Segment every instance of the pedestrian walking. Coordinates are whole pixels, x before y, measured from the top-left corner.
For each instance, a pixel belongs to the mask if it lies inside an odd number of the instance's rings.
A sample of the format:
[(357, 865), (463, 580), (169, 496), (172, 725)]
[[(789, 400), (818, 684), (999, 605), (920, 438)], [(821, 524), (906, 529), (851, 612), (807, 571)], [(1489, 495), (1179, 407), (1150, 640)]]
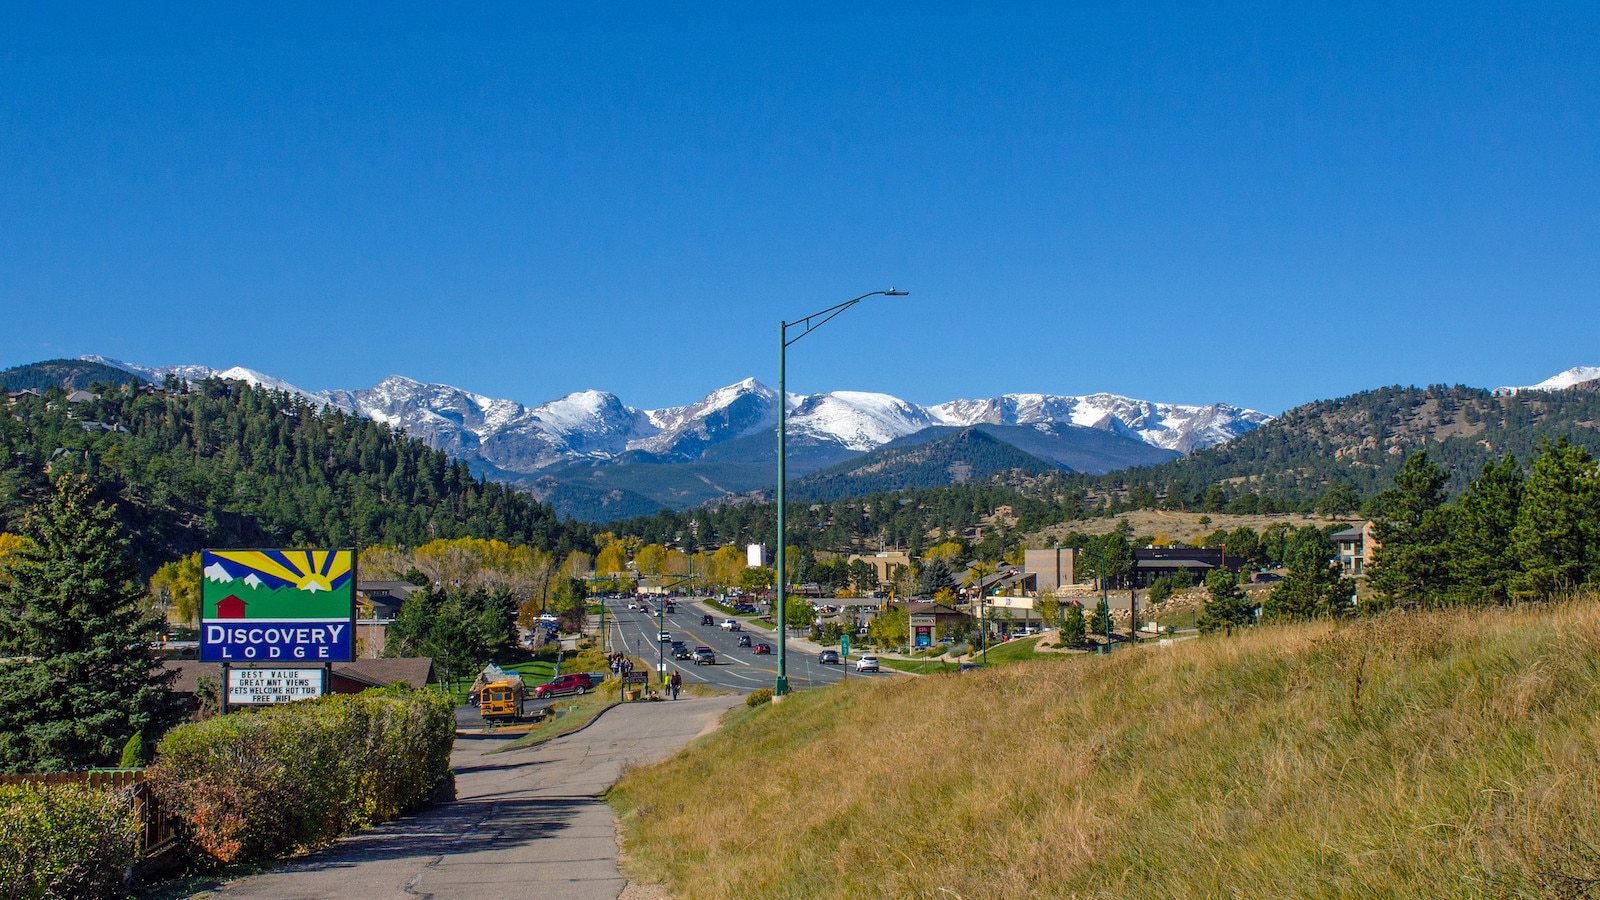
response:
[(680, 672), (672, 672), (670, 679), (670, 683), (671, 700), (677, 700), (681, 685), (682, 681)]

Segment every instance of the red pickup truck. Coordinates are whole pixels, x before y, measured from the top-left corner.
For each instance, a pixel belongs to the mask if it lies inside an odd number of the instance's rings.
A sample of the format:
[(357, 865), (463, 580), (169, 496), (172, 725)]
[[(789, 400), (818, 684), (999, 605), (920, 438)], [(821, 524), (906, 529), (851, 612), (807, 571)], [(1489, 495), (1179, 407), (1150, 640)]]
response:
[(546, 684), (538, 686), (534, 692), (534, 697), (542, 699), (547, 698), (560, 694), (583, 694), (597, 685), (598, 679), (590, 673), (570, 673), (559, 676)]

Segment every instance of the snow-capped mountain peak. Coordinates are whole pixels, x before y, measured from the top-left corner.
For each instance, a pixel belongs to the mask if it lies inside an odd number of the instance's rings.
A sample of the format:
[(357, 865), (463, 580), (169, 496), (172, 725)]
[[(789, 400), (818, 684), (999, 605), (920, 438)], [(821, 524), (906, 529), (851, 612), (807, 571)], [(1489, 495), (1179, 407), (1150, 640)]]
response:
[[(84, 357), (160, 382), (169, 374), (188, 380), (219, 377), (288, 392), (396, 427), (452, 455), (509, 473), (530, 474), (561, 465), (604, 462), (632, 453), (663, 461), (694, 461), (710, 446), (772, 429), (777, 418), (777, 393), (753, 377), (712, 391), (693, 404), (649, 410), (630, 407), (609, 391), (583, 390), (534, 406), (392, 374), (369, 389), (307, 392), (288, 382), (245, 368), (215, 369), (204, 366), (145, 367), (100, 357)], [(863, 452), (936, 425), (968, 426), (982, 423), (1044, 427), (1062, 423), (1110, 431), (1181, 453), (1224, 442), (1271, 419), (1263, 413), (1222, 404), (1203, 406), (1157, 403), (1104, 393), (1075, 396), (1022, 393), (924, 406), (879, 392), (837, 391), (785, 397), (789, 434), (796, 439)]]
[(1515, 394), (1522, 391), (1554, 391), (1563, 390), (1583, 383), (1600, 379), (1600, 367), (1592, 366), (1576, 366), (1550, 377), (1536, 384), (1527, 386), (1504, 386), (1496, 389), (1495, 394)]
[(787, 402), (788, 417), (787, 430), (795, 434), (835, 439), (851, 450), (865, 451), (940, 423), (927, 409), (887, 394), (851, 391), (837, 391), (806, 396), (790, 395)]
[(965, 426), (983, 423), (1002, 425), (1032, 425), (1057, 422), (1110, 431), (1139, 439), (1152, 445), (1185, 453), (1223, 442), (1259, 426), (1272, 418), (1260, 412), (1222, 404), (1199, 406), (1157, 403), (1107, 393), (1073, 396), (1022, 393), (981, 400), (958, 400), (936, 405), (929, 410), (941, 423)]

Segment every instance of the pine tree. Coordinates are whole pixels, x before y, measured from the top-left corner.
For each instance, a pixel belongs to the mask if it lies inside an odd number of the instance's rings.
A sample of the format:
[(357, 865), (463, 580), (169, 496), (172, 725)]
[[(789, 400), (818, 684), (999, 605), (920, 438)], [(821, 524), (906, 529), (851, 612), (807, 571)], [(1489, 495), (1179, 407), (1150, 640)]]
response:
[(1485, 463), (1480, 476), (1473, 481), (1457, 506), (1449, 557), (1451, 575), (1456, 584), (1455, 594), (1464, 602), (1504, 602), (1510, 598), (1514, 579), (1522, 567), (1513, 546), (1513, 532), (1522, 500), (1525, 480), (1522, 468), (1513, 456), (1508, 454), (1498, 463)]
[(145, 593), (112, 508), (93, 500), (87, 477), (60, 478), (49, 501), (31, 511), (24, 528), (33, 543), (18, 552), (9, 584), (0, 590), (0, 654), (14, 659), (0, 666), (0, 770), (10, 772), (49, 771), (116, 762), (125, 743), (135, 734), (160, 735), (182, 712), (168, 688), (174, 673), (160, 673), (150, 646), (160, 624), (138, 608)]
[(1109, 610), (1104, 598), (1098, 600), (1086, 624), (1089, 632), (1096, 635), (1104, 635), (1108, 633), (1110, 621)]
[(1243, 627), (1253, 620), (1253, 608), (1245, 594), (1239, 589), (1237, 576), (1231, 569), (1220, 567), (1208, 572), (1205, 583), (1208, 594), (1196, 625), (1203, 634), (1225, 629), (1231, 633), (1233, 627)]
[(1343, 578), (1331, 563), (1333, 549), (1320, 529), (1313, 526), (1307, 526), (1294, 533), (1287, 543), (1284, 554), (1288, 571), (1284, 579), (1275, 586), (1263, 606), (1263, 617), (1275, 620), (1298, 620), (1319, 617), (1337, 617), (1349, 614), (1353, 610), (1348, 602), (1354, 591), (1354, 583)]
[(919, 594), (925, 597), (931, 597), (943, 589), (954, 589), (955, 581), (950, 565), (941, 557), (935, 557), (925, 561), (919, 574), (917, 590)]
[(1425, 451), (1419, 451), (1407, 457), (1391, 488), (1378, 496), (1379, 514), (1373, 522), (1374, 537), (1379, 546), (1369, 573), (1369, 581), (1380, 601), (1386, 604), (1423, 602), (1438, 597), (1450, 585), (1450, 574), (1447, 566), (1451, 511), (1444, 507), (1446, 472), (1432, 462)]
[(1062, 646), (1071, 647), (1082, 645), (1085, 640), (1087, 627), (1081, 604), (1075, 601), (1066, 604), (1060, 635)]
[(1546, 442), (1532, 464), (1512, 534), (1512, 549), (1522, 566), (1522, 572), (1514, 581), (1514, 591), (1518, 596), (1541, 597), (1600, 577), (1600, 474), (1586, 449), (1572, 446), (1563, 438), (1553, 445)]

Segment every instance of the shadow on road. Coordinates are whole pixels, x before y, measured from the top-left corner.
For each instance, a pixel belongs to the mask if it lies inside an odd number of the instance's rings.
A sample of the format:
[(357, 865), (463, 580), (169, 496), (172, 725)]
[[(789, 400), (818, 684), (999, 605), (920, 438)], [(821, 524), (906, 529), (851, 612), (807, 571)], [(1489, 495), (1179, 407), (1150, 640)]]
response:
[(507, 850), (524, 843), (555, 836), (568, 828), (578, 809), (595, 804), (592, 798), (499, 799), (483, 798), (444, 804), (343, 840), (334, 846), (314, 853), (285, 867), (287, 872), (316, 872), (337, 870), (379, 860), (424, 858), (445, 853), (456, 854)]

